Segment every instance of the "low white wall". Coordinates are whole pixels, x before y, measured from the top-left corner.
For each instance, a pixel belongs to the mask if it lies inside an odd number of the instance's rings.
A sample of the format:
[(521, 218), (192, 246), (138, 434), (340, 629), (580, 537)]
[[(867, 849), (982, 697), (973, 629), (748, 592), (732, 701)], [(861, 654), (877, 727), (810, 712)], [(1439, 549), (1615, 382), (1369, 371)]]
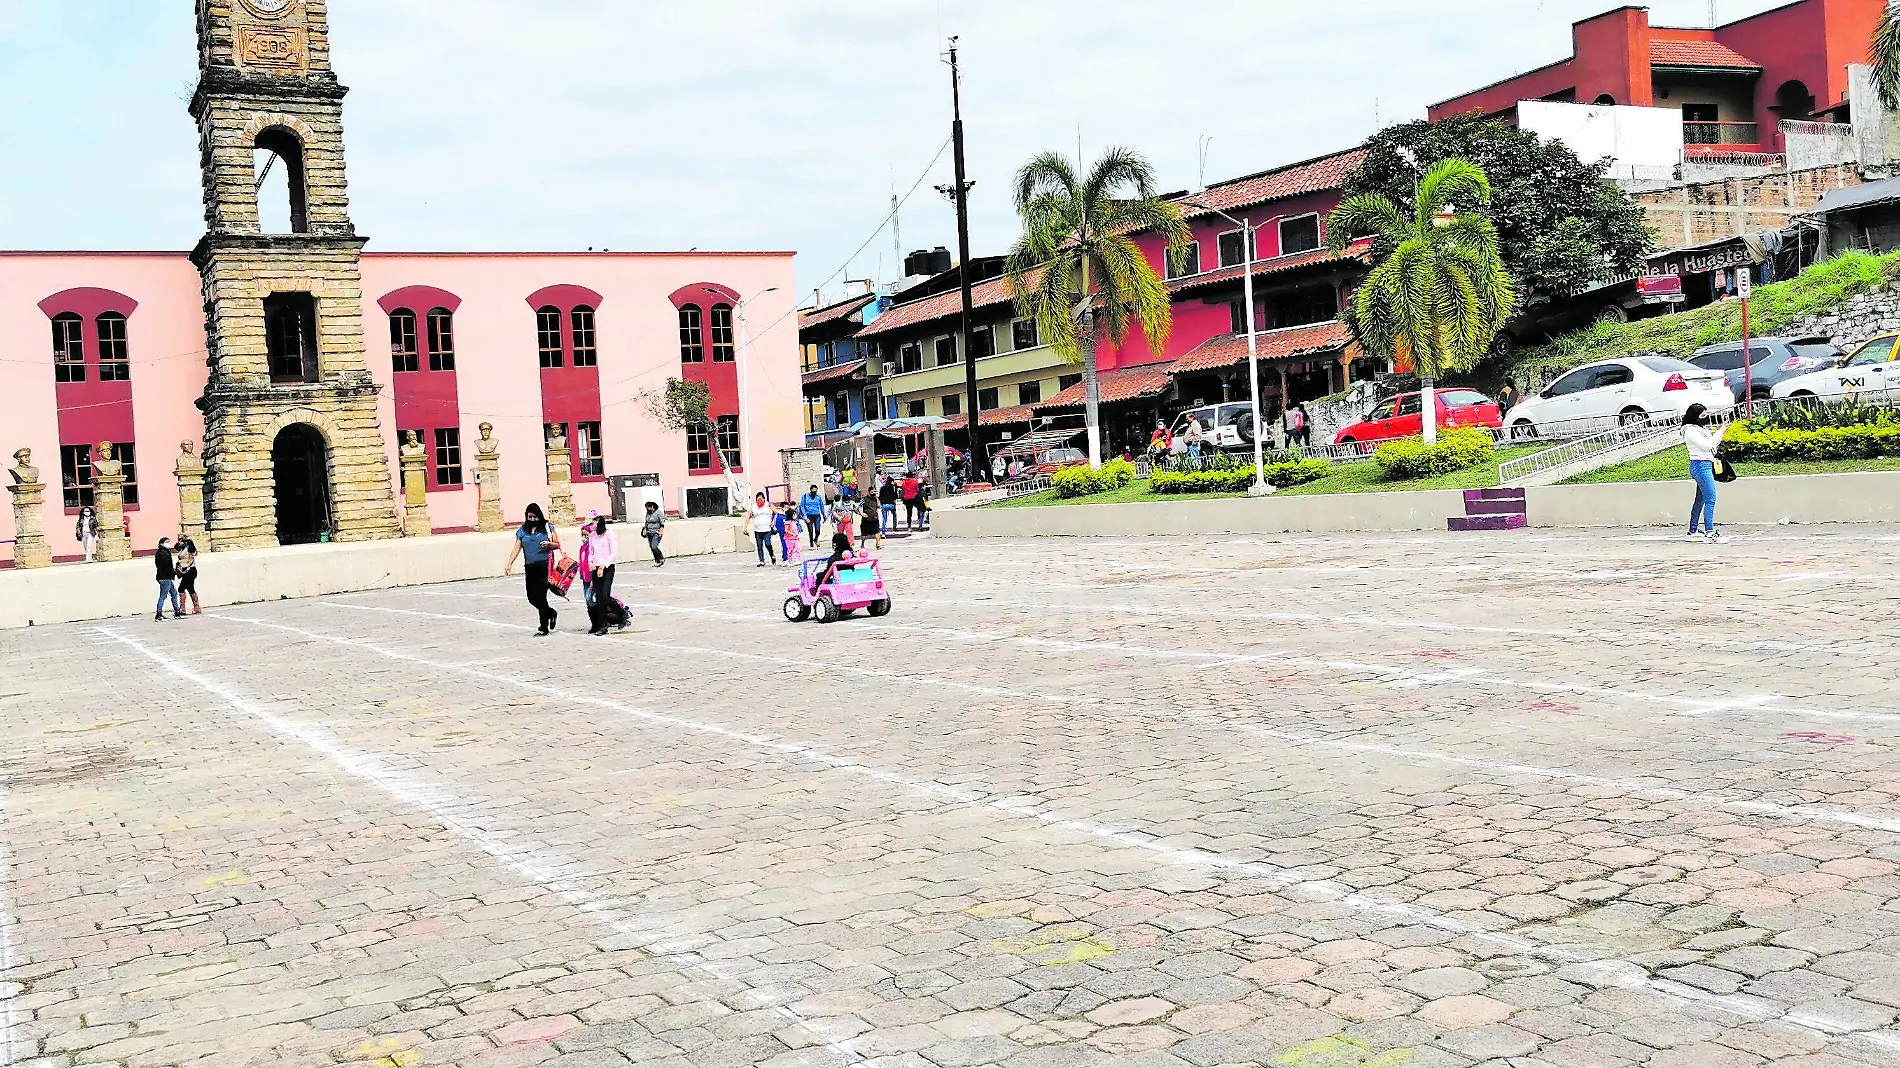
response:
[[(369, 542), (256, 549), (201, 554), (198, 585), (201, 602), (208, 606), (327, 595), (365, 590), (499, 577), (511, 549), (512, 533), (471, 533)], [(61, 565), (40, 569), (0, 570), (0, 629), (152, 614), (157, 592), (153, 562), (147, 557), (127, 562)], [(663, 547), (669, 558), (727, 553), (751, 547), (738, 519), (669, 521)], [(624, 563), (639, 565), (649, 560), (645, 541), (631, 525), (616, 528)]]
[[(933, 535), (940, 538), (1051, 536), (1131, 536), (1138, 535), (1446, 530), (1446, 519), (1465, 514), (1462, 490), (1439, 490), (1398, 493), (1361, 493), (1105, 505), (1080, 505), (1028, 508), (979, 508), (932, 513)], [(1900, 471), (1746, 478), (1719, 487), (1717, 517), (1720, 524), (1900, 522)], [(1694, 488), (1686, 481), (1532, 487), (1526, 491), (1529, 523), (1533, 527), (1686, 526)]]
[[(1718, 524), (1855, 523), (1900, 521), (1900, 472), (1862, 472), (1852, 473), (1743, 478), (1718, 486), (1717, 518)], [(1526, 491), (1530, 526), (1542, 527), (1639, 526), (1681, 526), (1686, 530), (1695, 489), (1687, 478), (1675, 482), (1607, 483), (1532, 488)]]

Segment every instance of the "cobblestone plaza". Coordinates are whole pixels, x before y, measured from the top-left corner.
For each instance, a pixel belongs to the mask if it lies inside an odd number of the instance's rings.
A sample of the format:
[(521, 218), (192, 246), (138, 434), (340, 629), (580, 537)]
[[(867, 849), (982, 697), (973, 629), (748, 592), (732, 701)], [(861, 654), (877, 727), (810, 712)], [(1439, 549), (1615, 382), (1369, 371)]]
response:
[[(890, 617), (794, 626), (778, 614), (787, 573), (709, 557), (620, 576), (636, 622), (611, 638), (586, 638), (577, 594), (556, 637), (538, 641), (517, 579), (225, 608), (181, 622), (124, 621), (0, 633), (0, 1063), (12, 1065), (892, 1066), (1271, 1065), (1295, 1068), (1900, 1065), (1900, 765), (1892, 745), (1900, 726), (1900, 529), (1847, 527), (1753, 532), (1720, 549), (1652, 532), (896, 543), (884, 558), (897, 605)], [(200, 585), (216, 599), (215, 554)]]

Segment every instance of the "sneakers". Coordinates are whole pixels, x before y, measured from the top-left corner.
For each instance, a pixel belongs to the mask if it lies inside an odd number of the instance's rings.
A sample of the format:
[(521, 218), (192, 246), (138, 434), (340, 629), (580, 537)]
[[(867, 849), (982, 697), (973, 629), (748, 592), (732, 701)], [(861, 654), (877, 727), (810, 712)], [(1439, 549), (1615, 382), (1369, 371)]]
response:
[(549, 636), (550, 631), (544, 625), (534, 633), (534, 636), (539, 637)]
[(1703, 541), (1707, 539), (1707, 535), (1701, 532), (1695, 531), (1691, 531), (1684, 535), (1684, 540), (1692, 542)]
[(1706, 534), (1706, 541), (1711, 544), (1727, 544), (1732, 540), (1726, 535), (1719, 532), (1713, 532)]

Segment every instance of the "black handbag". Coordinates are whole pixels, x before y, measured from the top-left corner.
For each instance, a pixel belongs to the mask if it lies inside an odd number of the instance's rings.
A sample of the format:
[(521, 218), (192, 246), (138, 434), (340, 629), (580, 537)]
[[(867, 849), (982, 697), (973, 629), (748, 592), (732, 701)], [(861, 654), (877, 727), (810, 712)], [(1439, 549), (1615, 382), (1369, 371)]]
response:
[(1713, 463), (1713, 478), (1720, 483), (1729, 483), (1735, 481), (1738, 477), (1733, 464), (1717, 456)]

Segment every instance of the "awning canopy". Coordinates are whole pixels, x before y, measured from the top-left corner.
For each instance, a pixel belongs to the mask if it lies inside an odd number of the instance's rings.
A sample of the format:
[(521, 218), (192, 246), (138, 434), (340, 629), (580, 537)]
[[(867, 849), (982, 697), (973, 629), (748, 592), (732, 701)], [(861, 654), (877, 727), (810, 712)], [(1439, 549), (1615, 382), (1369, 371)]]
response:
[(995, 451), (994, 456), (998, 458), (1011, 458), (1019, 456), (1031, 456), (1049, 449), (1060, 447), (1081, 434), (1082, 430), (1070, 429), (1066, 430), (1039, 430), (1023, 435)]
[(848, 429), (855, 435), (873, 434), (890, 435), (898, 435), (920, 431), (930, 427), (943, 425), (947, 420), (939, 416), (920, 416), (880, 420), (862, 421), (851, 425)]

